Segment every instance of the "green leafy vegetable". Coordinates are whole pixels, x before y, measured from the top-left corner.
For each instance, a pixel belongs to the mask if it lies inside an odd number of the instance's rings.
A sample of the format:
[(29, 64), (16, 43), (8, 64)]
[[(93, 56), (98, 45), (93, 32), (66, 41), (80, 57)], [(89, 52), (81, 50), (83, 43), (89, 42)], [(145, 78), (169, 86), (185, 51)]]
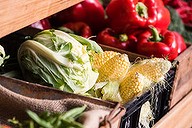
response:
[(184, 32), (185, 30), (184, 24), (178, 13), (177, 13), (175, 9), (169, 6), (167, 6), (168, 9), (171, 15), (170, 14), (171, 18), (171, 22), (168, 29), (174, 31), (176, 31), (180, 33)]
[(120, 95), (119, 88), (119, 83), (116, 81), (109, 81), (108, 84), (105, 85), (102, 89), (101, 93), (103, 94), (102, 99), (105, 100), (113, 101), (120, 102), (122, 101), (122, 99)]
[[(90, 58), (88, 54), (88, 50), (91, 50), (95, 52), (101, 51), (100, 45), (95, 44), (89, 40), (81, 39), (81, 41), (77, 40), (77, 38), (80, 39), (80, 37), (74, 38), (68, 34), (64, 32), (58, 30), (49, 30), (45, 30), (35, 35), (34, 40), (28, 40), (23, 43), (20, 47), (18, 51), (18, 61), (25, 77), (28, 72), (34, 73), (32, 79), (42, 78), (40, 79), (54, 87), (64, 91), (77, 93), (81, 94), (85, 93), (93, 87), (98, 77), (98, 73), (92, 70), (92, 67), (90, 62)], [(26, 78), (30, 81), (35, 81), (30, 78)], [(88, 48), (90, 49), (85, 49)]]
[(24, 127), (33, 128), (83, 128), (83, 124), (80, 123), (76, 121), (81, 115), (85, 110), (86, 109), (86, 105), (85, 105), (81, 107), (77, 107), (70, 110), (66, 112), (62, 113), (54, 113), (46, 112), (39, 114), (36, 113), (30, 110), (28, 110), (26, 111), (30, 119), (26, 120), (25, 120), (21, 122), (15, 119), (15, 118), (7, 120), (15, 127), (18, 128), (26, 128)]
[(104, 100), (114, 101), (117, 102), (121, 102), (122, 100), (121, 95), (120, 97), (119, 87), (119, 83), (116, 81), (108, 81), (104, 82), (100, 82), (95, 84), (95, 86), (94, 90), (95, 94), (94, 96), (100, 98)]
[(45, 128), (53, 128), (53, 127), (50, 122), (48, 122), (42, 119), (35, 113), (29, 110), (27, 110), (28, 115), (37, 123), (41, 126)]

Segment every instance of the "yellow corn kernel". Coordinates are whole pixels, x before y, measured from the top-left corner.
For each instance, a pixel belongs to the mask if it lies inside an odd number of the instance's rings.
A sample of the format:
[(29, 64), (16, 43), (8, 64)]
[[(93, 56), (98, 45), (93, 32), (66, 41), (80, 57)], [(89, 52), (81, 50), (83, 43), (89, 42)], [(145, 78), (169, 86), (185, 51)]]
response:
[(129, 72), (128, 70), (128, 73), (121, 83), (120, 84), (119, 88), (121, 99), (122, 97), (122, 103), (124, 104), (128, 102), (134, 98), (136, 96), (143, 91), (143, 87), (147, 85), (148, 86), (152, 84), (152, 81), (151, 81), (141, 74), (137, 72)]
[(107, 61), (99, 68), (98, 73), (99, 71), (99, 76), (97, 82), (101, 82), (110, 80), (111, 81), (121, 81), (125, 76), (130, 66), (130, 61), (129, 63), (128, 55), (124, 54), (118, 54)]
[(150, 88), (152, 84), (159, 82), (164, 79), (165, 74), (170, 70), (171, 66), (171, 62), (165, 59), (161, 58), (154, 58), (150, 59), (146, 59), (139, 61), (131, 66), (128, 71), (126, 76), (120, 84), (120, 94), (123, 100), (123, 103), (125, 103), (132, 99), (141, 92), (142, 92)]
[(120, 54), (120, 53), (113, 51), (105, 51), (102, 53), (94, 53), (92, 59), (92, 66), (94, 69), (98, 69), (107, 61), (113, 57), (118, 54)]
[(138, 62), (132, 65), (132, 66), (129, 70), (129, 72), (137, 72), (141, 74), (149, 79), (154, 82), (157, 83), (163, 80), (164, 80), (165, 74), (170, 70), (171, 66), (171, 62), (165, 59), (161, 58), (153, 58), (149, 59), (145, 59)]

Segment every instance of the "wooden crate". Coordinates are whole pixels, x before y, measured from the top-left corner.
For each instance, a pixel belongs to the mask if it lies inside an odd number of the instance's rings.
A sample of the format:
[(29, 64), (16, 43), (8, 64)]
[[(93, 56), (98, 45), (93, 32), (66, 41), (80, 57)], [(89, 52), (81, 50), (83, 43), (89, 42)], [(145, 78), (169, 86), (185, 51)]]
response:
[[(147, 92), (147, 93), (137, 97), (138, 98), (133, 99), (133, 101), (126, 104), (125, 105), (124, 107), (126, 108), (126, 116), (125, 114), (121, 122), (121, 127), (124, 127), (129, 128), (135, 126), (139, 125), (138, 124), (140, 113), (141, 107), (146, 101), (150, 101), (154, 99), (152, 99), (152, 94), (151, 92)], [(24, 42), (26, 36), (32, 36), (36, 34), (37, 32), (42, 31), (35, 28), (27, 27), (5, 37), (0, 40), (1, 42), (2, 40), (3, 45), (8, 53), (7, 54), (12, 56), (10, 57), (17, 57), (14, 55), (17, 55), (17, 50), (20, 45), (20, 44)], [(155, 96), (156, 94), (158, 100), (154, 100), (155, 104), (154, 105), (158, 104), (158, 107), (154, 107), (155, 121), (158, 121), (164, 114), (166, 113), (163, 113), (168, 111), (163, 111), (167, 108), (168, 104), (166, 99), (169, 99), (169, 95), (164, 95), (164, 91), (165, 92), (169, 90), (163, 91), (162, 89), (161, 93), (157, 91), (156, 90)], [(104, 45), (100, 44), (103, 50), (109, 50), (116, 51), (122, 53), (124, 53), (128, 55), (130, 61), (132, 62), (138, 59), (141, 59), (146, 58), (145, 56), (119, 49)], [(13, 69), (14, 70), (18, 68), (18, 65), (15, 65), (15, 69), (13, 66), (9, 70)], [(166, 83), (168, 87), (169, 83), (171, 85), (173, 84), (168, 82), (167, 83)], [(171, 80), (172, 81), (173, 81), (172, 77)], [(164, 101), (166, 102), (162, 102), (162, 100)], [(161, 114), (159, 113), (162, 112)], [(14, 44), (13, 42), (14, 40)]]
[(170, 98), (170, 108), (171, 108), (175, 105), (185, 96), (192, 90), (192, 58), (192, 46), (190, 45), (188, 45), (188, 48), (182, 53), (177, 57), (173, 63), (175, 65), (176, 71), (175, 77), (173, 85), (172, 92)]
[[(0, 8), (1, 21), (0, 22), (0, 27), (2, 31), (0, 33), (0, 38), (5, 36), (30, 24), (36, 21), (51, 15), (68, 7), (73, 5), (83, 0), (50, 0), (46, 1), (36, 0), (27, 1), (17, 0), (13, 2), (12, 0), (7, 0), (5, 1), (1, 1)], [(187, 105), (183, 98), (186, 94), (188, 98), (192, 95), (188, 96), (189, 89), (190, 90), (192, 90), (192, 83), (190, 86), (192, 76), (192, 72), (190, 67), (191, 61), (191, 51), (192, 47), (190, 46), (189, 48), (176, 58), (176, 75), (172, 92), (170, 100), (170, 104), (171, 108), (175, 110), (179, 104), (185, 104), (184, 105), (181, 110), (185, 109), (185, 110), (191, 108), (188, 103)], [(175, 113), (174, 116), (169, 117), (170, 115), (165, 116), (170, 119), (166, 121), (164, 120), (161, 122), (165, 122), (165, 126), (161, 125), (158, 127), (168, 127), (167, 124), (168, 124), (172, 121), (173, 122), (178, 122), (175, 119)], [(182, 111), (181, 111), (182, 115), (178, 114), (176, 116), (180, 116), (183, 120), (183, 115)], [(177, 120), (179, 121), (183, 123), (187, 123), (186, 122), (182, 122), (182, 120)], [(10, 44), (9, 46), (11, 50), (12, 45)], [(14, 39), (12, 43), (15, 43)], [(189, 100), (189, 104), (190, 102), (192, 100)], [(11, 52), (14, 53), (14, 51)], [(187, 106), (188, 108), (185, 107)]]

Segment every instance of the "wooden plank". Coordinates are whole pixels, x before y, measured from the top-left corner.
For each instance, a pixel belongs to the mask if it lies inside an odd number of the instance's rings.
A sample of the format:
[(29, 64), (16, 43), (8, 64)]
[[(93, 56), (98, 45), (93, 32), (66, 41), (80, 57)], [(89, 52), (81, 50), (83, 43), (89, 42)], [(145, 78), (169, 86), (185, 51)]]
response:
[(148, 58), (146, 56), (139, 54), (131, 52), (124, 50), (119, 49), (117, 48), (102, 44), (98, 44), (102, 47), (103, 50), (108, 51), (112, 51), (110, 50), (114, 51), (126, 54), (128, 55), (130, 61), (135, 62), (133, 61), (137, 60), (145, 58)]
[(192, 91), (187, 95), (185, 96), (187, 97), (185, 97), (177, 104), (162, 118), (152, 127), (154, 128), (191, 128), (192, 126), (192, 101), (191, 103), (192, 99)]
[(189, 46), (186, 50), (175, 59), (178, 63), (176, 67), (176, 72), (174, 81), (173, 86), (173, 87), (170, 99), (171, 99), (170, 105), (170, 109), (171, 108), (185, 96), (191, 90), (192, 90), (192, 72), (192, 66), (191, 68), (192, 62), (192, 46)]
[(83, 0), (0, 0), (0, 18), (1, 16), (0, 25), (0, 30), (1, 28), (0, 34), (0, 38), (13, 32), (29, 25), (39, 20), (49, 16), (69, 7)]

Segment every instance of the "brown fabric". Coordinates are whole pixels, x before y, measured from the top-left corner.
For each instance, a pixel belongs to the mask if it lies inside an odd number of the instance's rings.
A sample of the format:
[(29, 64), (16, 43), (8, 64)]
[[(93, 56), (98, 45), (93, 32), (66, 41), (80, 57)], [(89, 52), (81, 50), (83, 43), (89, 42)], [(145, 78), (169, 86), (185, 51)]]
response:
[[(111, 116), (114, 111), (112, 110), (118, 110), (116, 109), (121, 108), (117, 103), (109, 102), (98, 99), (74, 94), (65, 92), (55, 89), (47, 87), (37, 84), (29, 83), (24, 81), (6, 77), (2, 76), (0, 76), (0, 123), (4, 123), (9, 119), (15, 117), (18, 119), (22, 119), (26, 118), (26, 115), (25, 110), (28, 109), (38, 113), (45, 111), (56, 112), (64, 112), (72, 108), (84, 105), (87, 105), (87, 111), (96, 110), (103, 110), (103, 112), (101, 111), (99, 117), (104, 113), (105, 113), (106, 119), (110, 121), (114, 122), (113, 119), (118, 120), (120, 120), (121, 116), (124, 111), (121, 109), (120, 113), (116, 115)], [(106, 113), (111, 113), (107, 116)], [(114, 118), (117, 117), (116, 119)]]

